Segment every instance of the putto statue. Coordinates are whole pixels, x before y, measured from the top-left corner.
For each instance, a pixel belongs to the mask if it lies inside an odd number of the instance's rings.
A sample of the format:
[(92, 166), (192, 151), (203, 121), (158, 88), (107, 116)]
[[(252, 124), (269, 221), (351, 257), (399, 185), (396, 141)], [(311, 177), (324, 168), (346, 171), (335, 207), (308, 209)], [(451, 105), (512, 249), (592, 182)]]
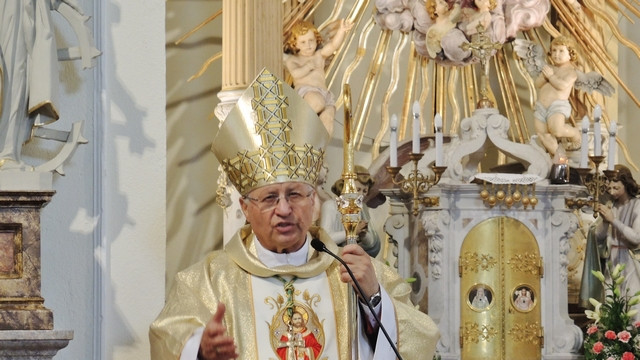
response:
[(325, 62), (340, 46), (344, 39), (346, 34), (354, 25), (348, 20), (339, 20), (339, 25), (335, 33), (323, 47), (324, 40), (318, 30), (312, 23), (305, 21), (300, 21), (294, 24), (285, 44), (285, 54), (284, 63), (285, 67), (293, 79), (293, 86), (301, 97), (305, 100), (318, 115), (330, 134), (332, 134), (335, 111), (335, 102), (333, 94), (328, 89), (325, 82)]
[(538, 89), (536, 106), (534, 115), (535, 119), (535, 130), (540, 140), (546, 149), (551, 155), (555, 155), (559, 146), (558, 139), (567, 138), (570, 142), (567, 150), (578, 150), (581, 145), (581, 130), (565, 122), (571, 117), (572, 109), (569, 99), (573, 88), (588, 92), (597, 91), (607, 96), (613, 94), (614, 88), (603, 76), (595, 72), (584, 73), (576, 68), (577, 54), (574, 41), (566, 36), (559, 36), (552, 40), (550, 48), (550, 58), (554, 64), (546, 64), (544, 51), (541, 46), (530, 41), (518, 38), (514, 42), (514, 48), (518, 56), (522, 58), (529, 73), (535, 81), (535, 85)]
[[(84, 15), (75, 0), (22, 0), (18, 1), (3, 1), (0, 6), (0, 172), (7, 170), (51, 172), (56, 170), (61, 173), (60, 166), (73, 152), (77, 144), (86, 142), (81, 135), (81, 123), (76, 123), (69, 132), (44, 128), (43, 126), (59, 119), (60, 113), (57, 107), (57, 97), (58, 61), (81, 59), (84, 68), (93, 67), (92, 60), (101, 53), (93, 46), (92, 35), (85, 23), (90, 18)], [(33, 137), (38, 137), (65, 142), (57, 156), (45, 163), (35, 167), (22, 161), (22, 145)], [(57, 49), (53, 24), (51, 18), (51, 11), (59, 12), (72, 26), (79, 40), (79, 47)]]

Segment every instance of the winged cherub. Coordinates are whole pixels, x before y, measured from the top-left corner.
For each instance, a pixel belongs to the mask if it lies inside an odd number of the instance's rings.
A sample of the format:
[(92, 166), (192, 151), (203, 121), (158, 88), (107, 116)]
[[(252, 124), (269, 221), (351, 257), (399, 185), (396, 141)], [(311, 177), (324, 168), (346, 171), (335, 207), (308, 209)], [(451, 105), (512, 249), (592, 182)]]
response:
[(293, 26), (285, 44), (285, 52), (284, 65), (293, 78), (293, 85), (300, 96), (304, 98), (318, 115), (330, 134), (332, 134), (335, 111), (335, 101), (333, 96), (327, 88), (325, 81), (325, 62), (340, 46), (344, 40), (347, 32), (353, 27), (353, 22), (341, 19), (335, 35), (323, 46), (323, 39), (317, 28), (312, 23), (305, 21), (298, 21)]
[(535, 80), (534, 84), (538, 89), (538, 97), (534, 113), (535, 121), (534, 125), (536, 133), (544, 146), (551, 155), (555, 154), (559, 146), (558, 139), (567, 138), (570, 142), (570, 146), (565, 150), (578, 150), (581, 145), (581, 130), (565, 122), (571, 115), (572, 109), (569, 99), (573, 87), (590, 93), (595, 90), (607, 96), (613, 94), (614, 88), (603, 76), (595, 72), (584, 73), (576, 69), (577, 53), (574, 41), (566, 36), (559, 36), (552, 40), (551, 44), (550, 55), (553, 65), (546, 64), (544, 51), (541, 46), (530, 41), (518, 38), (514, 42), (514, 49), (519, 57), (523, 59), (528, 72)]

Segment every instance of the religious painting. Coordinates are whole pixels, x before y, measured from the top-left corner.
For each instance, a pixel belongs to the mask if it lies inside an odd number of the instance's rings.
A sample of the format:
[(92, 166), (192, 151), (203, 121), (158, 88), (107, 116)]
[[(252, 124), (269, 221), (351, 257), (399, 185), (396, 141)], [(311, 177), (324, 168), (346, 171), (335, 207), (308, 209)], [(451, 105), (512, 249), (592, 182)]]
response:
[(293, 306), (285, 306), (280, 309), (275, 316), (271, 325), (271, 340), (272, 346), (279, 360), (311, 360), (320, 359), (323, 351), (325, 338), (321, 322), (311, 308), (303, 303), (295, 302)]
[(521, 285), (516, 287), (513, 291), (511, 301), (512, 299), (512, 304), (516, 310), (523, 312), (528, 312), (532, 310), (535, 306), (536, 296), (534, 292), (530, 286), (526, 285)]
[(467, 303), (473, 310), (478, 311), (485, 311), (492, 305), (493, 301), (493, 291), (488, 285), (484, 284), (476, 284), (470, 288), (467, 294)]

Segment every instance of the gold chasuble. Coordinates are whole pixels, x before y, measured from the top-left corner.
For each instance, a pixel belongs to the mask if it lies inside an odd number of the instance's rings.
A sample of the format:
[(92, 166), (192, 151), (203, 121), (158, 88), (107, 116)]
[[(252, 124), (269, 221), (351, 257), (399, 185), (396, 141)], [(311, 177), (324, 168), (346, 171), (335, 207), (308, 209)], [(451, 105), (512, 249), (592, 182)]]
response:
[[(306, 265), (269, 268), (260, 262), (256, 254), (255, 239), (250, 226), (244, 226), (221, 251), (212, 252), (202, 261), (176, 275), (176, 281), (168, 297), (166, 306), (150, 328), (152, 360), (179, 359), (184, 345), (196, 330), (205, 326), (215, 312), (218, 302), (223, 302), (226, 306), (224, 321), (229, 333), (236, 341), (240, 360), (274, 360), (305, 359), (348, 360), (352, 358), (348, 352), (350, 339), (348, 332), (350, 320), (347, 316), (347, 299), (350, 286), (339, 280), (339, 263), (325, 253), (319, 253), (310, 247)], [(400, 354), (407, 360), (431, 359), (439, 336), (438, 328), (429, 317), (415, 308), (409, 301), (410, 287), (393, 269), (379, 262), (373, 261), (379, 282), (391, 299), (389, 308), (382, 307), (382, 317), (395, 313), (396, 339)], [(329, 250), (338, 253), (338, 247), (320, 228), (311, 228), (310, 235), (323, 241)], [(377, 343), (386, 347), (385, 336), (379, 331)]]

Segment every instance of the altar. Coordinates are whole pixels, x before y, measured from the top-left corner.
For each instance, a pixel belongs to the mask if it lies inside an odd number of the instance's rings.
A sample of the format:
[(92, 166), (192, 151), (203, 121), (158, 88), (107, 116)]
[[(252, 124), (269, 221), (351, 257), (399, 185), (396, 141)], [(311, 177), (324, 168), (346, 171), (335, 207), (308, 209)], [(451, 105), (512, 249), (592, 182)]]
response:
[[(538, 156), (541, 150), (537, 144), (517, 144), (509, 142), (505, 136), (509, 121), (494, 109), (481, 109), (462, 122), (460, 138), (452, 139), (446, 160), (447, 170), (438, 184), (422, 196), (435, 206), (423, 206), (416, 217), (411, 212), (411, 201), (397, 189), (381, 190), (390, 200), (390, 215), (384, 226), (397, 258), (396, 266), (403, 277), (413, 281), (412, 300), (438, 324), (442, 335), (437, 352), (443, 359), (568, 359), (580, 358), (583, 336), (582, 331), (569, 316), (567, 288), (570, 240), (578, 228), (579, 220), (576, 212), (567, 206), (566, 201), (584, 195), (585, 187), (571, 184), (553, 185), (546, 178), (550, 165), (548, 156)], [(523, 164), (525, 171), (521, 174), (477, 174), (477, 161), (488, 146), (496, 146)], [(428, 149), (420, 166), (424, 171), (433, 159), (433, 150)]]

